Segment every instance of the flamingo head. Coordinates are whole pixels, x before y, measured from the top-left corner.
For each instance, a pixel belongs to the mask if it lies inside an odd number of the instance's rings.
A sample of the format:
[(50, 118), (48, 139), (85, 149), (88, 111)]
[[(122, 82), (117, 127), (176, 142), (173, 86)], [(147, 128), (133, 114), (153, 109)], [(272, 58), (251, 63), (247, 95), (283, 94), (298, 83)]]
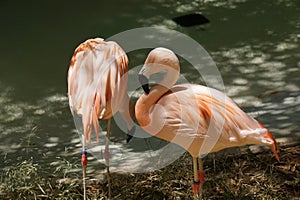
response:
[(180, 71), (179, 61), (175, 53), (169, 49), (161, 47), (160, 47), (153, 49), (148, 55), (143, 66), (138, 75), (139, 81), (141, 84), (144, 91), (147, 95), (150, 93), (149, 84), (149, 80), (151, 76), (152, 75), (158, 73), (162, 71), (166, 71), (168, 75), (169, 76), (165, 76), (160, 82), (156, 83), (170, 89), (173, 85), (174, 85), (178, 78)]

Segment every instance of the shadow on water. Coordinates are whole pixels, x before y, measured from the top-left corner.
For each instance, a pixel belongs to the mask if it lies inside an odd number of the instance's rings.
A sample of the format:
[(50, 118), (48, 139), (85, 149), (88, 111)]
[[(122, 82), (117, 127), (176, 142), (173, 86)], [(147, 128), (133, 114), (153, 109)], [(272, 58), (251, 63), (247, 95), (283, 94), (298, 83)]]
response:
[(72, 117), (69, 111), (66, 97), (59, 94), (55, 94), (30, 103), (26, 102), (13, 100), (13, 91), (6, 91), (8, 92), (1, 93), (0, 100), (3, 105), (0, 110), (1, 115), (0, 136), (1, 143), (0, 147), (1, 151), (1, 167), (3, 167), (25, 159), (32, 159), (42, 165), (46, 164), (44, 168), (54, 168), (58, 163), (59, 157), (67, 157), (74, 154), (78, 146), (79, 139), (75, 133), (72, 123)]

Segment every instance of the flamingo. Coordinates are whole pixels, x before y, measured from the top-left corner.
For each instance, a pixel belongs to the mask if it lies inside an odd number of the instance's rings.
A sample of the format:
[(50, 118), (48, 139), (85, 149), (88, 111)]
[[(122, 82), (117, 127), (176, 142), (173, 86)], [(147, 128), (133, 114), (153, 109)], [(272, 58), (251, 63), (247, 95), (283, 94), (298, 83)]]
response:
[[(101, 38), (97, 38), (93, 39), (89, 39), (79, 45), (75, 50), (70, 62), (70, 65), (68, 73), (68, 96), (70, 109), (73, 115), (76, 114), (82, 116), (83, 132), (83, 138), (82, 142), (83, 146), (82, 157), (82, 162), (84, 186), (84, 198), (86, 198), (86, 188), (85, 184), (87, 161), (85, 147), (87, 141), (91, 141), (92, 126), (94, 128), (95, 134), (98, 141), (98, 136), (99, 120), (107, 120), (107, 130), (104, 157), (105, 157), (107, 168), (108, 192), (109, 200), (111, 197), (109, 163), (109, 145), (111, 118), (118, 110), (123, 118), (127, 123), (128, 129), (127, 141), (129, 141), (135, 130), (134, 122), (132, 121), (132, 117), (134, 114), (134, 107), (127, 93), (127, 83), (128, 59), (126, 54), (118, 44), (112, 41), (106, 42)], [(128, 106), (130, 111), (128, 113)]]
[[(276, 141), (272, 135), (262, 124), (251, 117), (244, 112), (227, 96), (223, 93), (215, 89), (200, 85), (194, 84), (185, 84), (175, 85), (180, 73), (180, 67), (179, 60), (171, 50), (160, 47), (151, 51), (138, 75), (141, 84), (144, 92), (137, 101), (135, 108), (136, 119), (142, 128), (150, 134), (161, 139), (175, 143), (187, 150), (192, 157), (194, 178), (192, 186), (192, 190), (194, 194), (194, 199), (202, 198), (202, 187), (204, 180), (204, 173), (202, 161), (202, 156), (211, 152), (216, 152), (226, 148), (251, 144), (257, 144), (266, 145), (270, 147), (279, 162), (279, 157), (277, 153), (278, 147)], [(149, 89), (149, 79), (151, 75), (162, 71), (166, 71), (164, 77), (157, 83)]]

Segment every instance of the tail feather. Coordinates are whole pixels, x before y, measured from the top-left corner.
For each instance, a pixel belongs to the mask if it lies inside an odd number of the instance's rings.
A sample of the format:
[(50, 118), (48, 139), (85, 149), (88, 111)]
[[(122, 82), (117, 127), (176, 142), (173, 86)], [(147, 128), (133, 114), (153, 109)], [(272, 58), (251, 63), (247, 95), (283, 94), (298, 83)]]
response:
[(270, 147), (272, 151), (274, 154), (274, 155), (278, 161), (280, 161), (278, 153), (279, 152), (279, 148), (277, 143), (274, 137), (270, 132), (270, 131), (266, 129), (260, 122), (258, 122), (261, 128), (264, 128), (268, 131), (267, 132), (264, 136), (265, 139), (270, 139), (273, 143)]

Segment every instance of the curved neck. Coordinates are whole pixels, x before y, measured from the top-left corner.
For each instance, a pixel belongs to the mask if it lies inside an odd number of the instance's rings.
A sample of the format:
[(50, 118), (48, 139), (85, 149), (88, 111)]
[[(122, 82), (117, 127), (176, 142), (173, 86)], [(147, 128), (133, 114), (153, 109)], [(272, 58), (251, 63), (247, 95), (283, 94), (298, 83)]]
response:
[(179, 71), (171, 68), (166, 70), (168, 71), (167, 72), (163, 79), (152, 87), (151, 86), (150, 92), (147, 96), (147, 94), (143, 94), (138, 100), (136, 108), (136, 115), (139, 122), (141, 126), (145, 126), (149, 124), (150, 122), (150, 118), (149, 114), (150, 110), (165, 93), (169, 91), (176, 82), (179, 76)]
[(171, 89), (178, 79), (179, 75), (179, 71), (175, 69), (168, 67), (165, 75), (161, 81), (160, 81), (152, 87), (151, 86), (150, 92), (147, 96), (148, 105), (152, 105), (151, 106), (157, 102), (163, 95)]

